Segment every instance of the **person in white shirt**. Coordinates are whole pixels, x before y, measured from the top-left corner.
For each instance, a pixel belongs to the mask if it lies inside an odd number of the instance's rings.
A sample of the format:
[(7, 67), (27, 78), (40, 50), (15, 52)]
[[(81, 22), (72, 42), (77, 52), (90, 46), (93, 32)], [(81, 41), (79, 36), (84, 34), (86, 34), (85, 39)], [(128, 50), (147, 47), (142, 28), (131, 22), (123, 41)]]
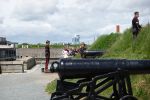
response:
[(69, 53), (69, 50), (65, 47), (62, 52), (63, 56), (63, 58), (68, 58), (69, 56), (68, 57)]

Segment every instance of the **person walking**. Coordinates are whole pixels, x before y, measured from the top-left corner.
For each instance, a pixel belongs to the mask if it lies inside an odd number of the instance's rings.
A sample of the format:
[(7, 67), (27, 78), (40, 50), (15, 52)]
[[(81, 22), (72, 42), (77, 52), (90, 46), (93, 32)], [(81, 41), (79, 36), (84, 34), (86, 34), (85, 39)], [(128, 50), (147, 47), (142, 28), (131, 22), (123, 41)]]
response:
[(46, 42), (45, 49), (45, 56), (46, 60), (45, 65), (45, 72), (49, 71), (48, 70), (48, 68), (50, 57), (50, 41), (47, 40)]

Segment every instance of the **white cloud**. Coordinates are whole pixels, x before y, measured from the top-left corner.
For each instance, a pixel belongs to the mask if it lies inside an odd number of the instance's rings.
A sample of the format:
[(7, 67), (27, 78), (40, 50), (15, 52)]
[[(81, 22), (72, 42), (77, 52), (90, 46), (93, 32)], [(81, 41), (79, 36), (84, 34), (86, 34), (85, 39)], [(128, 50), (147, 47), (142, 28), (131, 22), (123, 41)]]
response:
[(55, 13), (57, 11), (57, 7), (56, 6), (58, 2), (58, 0), (21, 0), (18, 2), (17, 3), (15, 7), (16, 10), (14, 11), (15, 17), (17, 17), (22, 20), (28, 21), (37, 20), (46, 20), (47, 16), (48, 16)]
[[(115, 30), (115, 25), (119, 24), (121, 27), (122, 32), (126, 28), (131, 26), (131, 21), (133, 16), (133, 12), (135, 11), (139, 11), (141, 16), (139, 21), (143, 24), (146, 24), (150, 19), (150, 6), (149, 8), (150, 1), (148, 0), (127, 0), (123, 1), (119, 0), (83, 0), (0, 0), (0, 35), (8, 37), (11, 40), (21, 42), (32, 42), (36, 43), (46, 41), (44, 40), (48, 39), (54, 42), (71, 42), (71, 37), (75, 35), (73, 34), (77, 34), (81, 35), (82, 42), (83, 41), (92, 41), (95, 35), (96, 34), (100, 34), (98, 35), (114, 32)], [(18, 38), (19, 39), (15, 40), (17, 36)]]

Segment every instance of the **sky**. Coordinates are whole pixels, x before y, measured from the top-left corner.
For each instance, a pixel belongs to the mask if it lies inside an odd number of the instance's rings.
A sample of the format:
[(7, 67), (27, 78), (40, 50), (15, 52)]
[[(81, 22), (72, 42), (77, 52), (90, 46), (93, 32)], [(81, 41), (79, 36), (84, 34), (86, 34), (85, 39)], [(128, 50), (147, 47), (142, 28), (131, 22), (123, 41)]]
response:
[(121, 31), (122, 32), (127, 28), (131, 27), (131, 21), (133, 17), (135, 11), (140, 11), (140, 24), (145, 25), (150, 21), (150, 0), (0, 0), (0, 37), (6, 37), (9, 41), (21, 43), (43, 43), (47, 40), (49, 40), (53, 43), (66, 42), (71, 42), (75, 34), (79, 34), (81, 38), (80, 42), (91, 43), (95, 40), (94, 39), (101, 35), (110, 33), (115, 31), (116, 25), (120, 25)]

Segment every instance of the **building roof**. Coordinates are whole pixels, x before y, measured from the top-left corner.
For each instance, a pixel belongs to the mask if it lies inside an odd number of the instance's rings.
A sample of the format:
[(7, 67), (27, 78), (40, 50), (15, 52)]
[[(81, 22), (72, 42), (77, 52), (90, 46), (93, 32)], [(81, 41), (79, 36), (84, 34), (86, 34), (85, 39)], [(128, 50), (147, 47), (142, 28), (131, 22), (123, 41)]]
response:
[(22, 43), (22, 45), (30, 45), (27, 43)]
[(14, 48), (12, 46), (6, 45), (0, 45), (0, 49), (3, 48)]
[(19, 44), (17, 42), (13, 42), (7, 41), (7, 44)]

